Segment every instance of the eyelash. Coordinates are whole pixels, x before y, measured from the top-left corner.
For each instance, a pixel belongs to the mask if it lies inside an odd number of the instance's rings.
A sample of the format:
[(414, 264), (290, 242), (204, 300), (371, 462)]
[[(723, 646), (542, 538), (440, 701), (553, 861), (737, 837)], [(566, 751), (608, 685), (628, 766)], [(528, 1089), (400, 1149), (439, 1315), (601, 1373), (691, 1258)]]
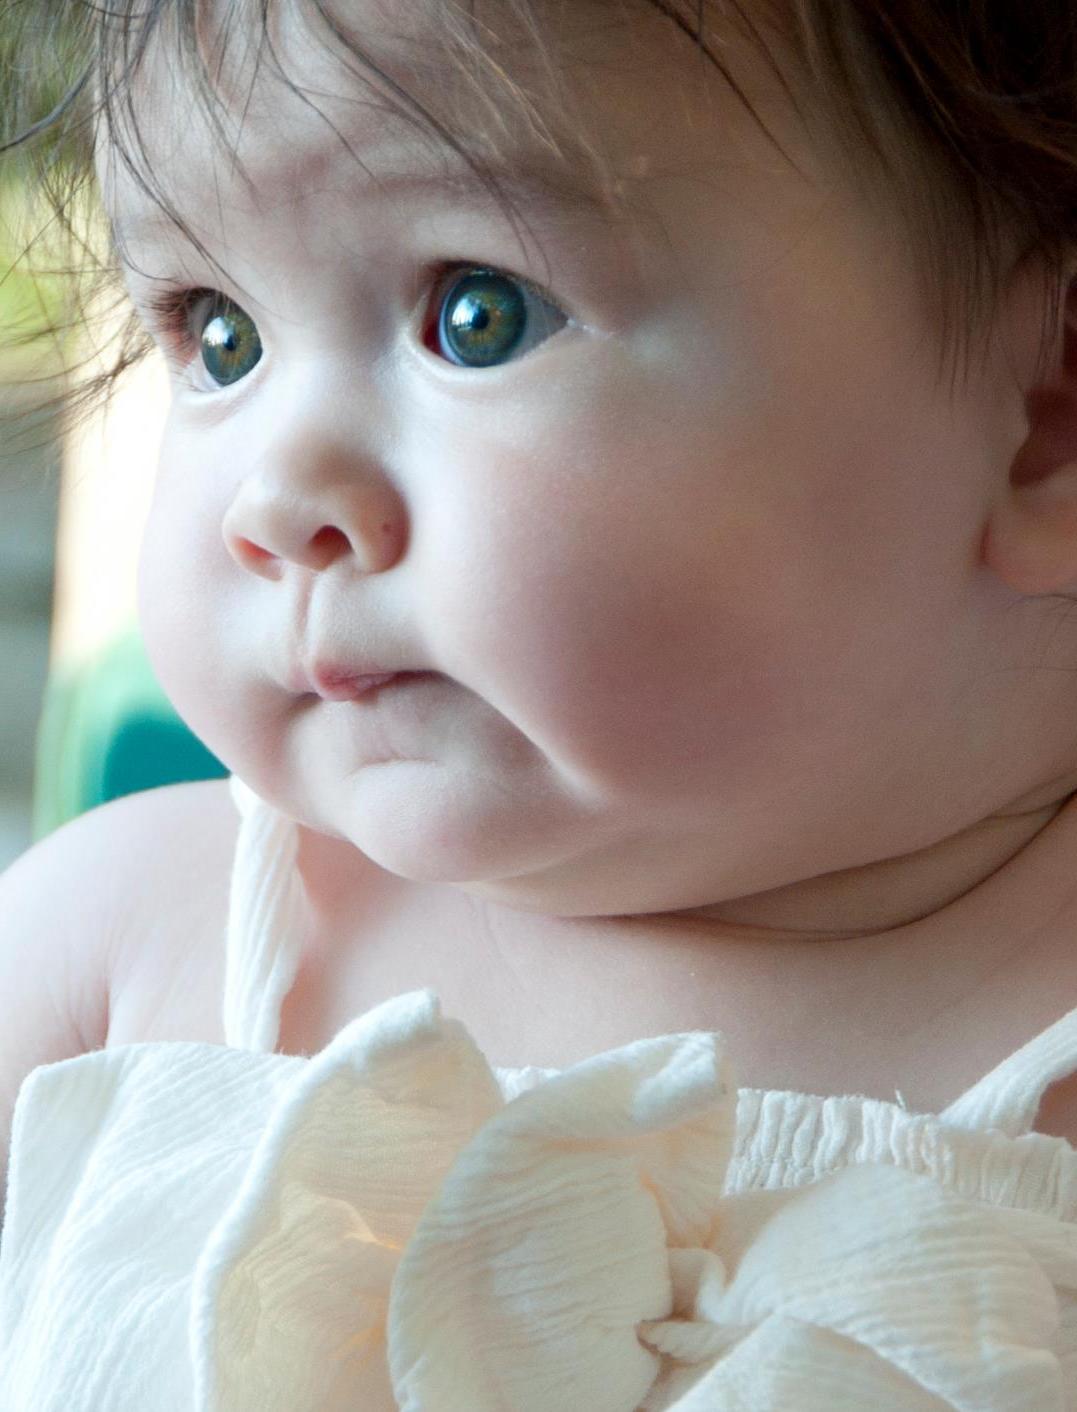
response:
[[(219, 290), (208, 287), (174, 288), (150, 293), (146, 302), (155, 330), (178, 356), (189, 358), (194, 356), (198, 348), (198, 339), (191, 329), (191, 312), (200, 302), (224, 299)], [(427, 287), (426, 308), (418, 333), (425, 346), (429, 347), (428, 339), (437, 326), (437, 313), (433, 312), (437, 295), (443, 292), (451, 278), (463, 271), (496, 268), (481, 262), (454, 261), (440, 263), (432, 268), (425, 283)], [(558, 302), (543, 288), (522, 275), (498, 269), (498, 273), (506, 275), (538, 299), (546, 301), (565, 313)]]
[(190, 324), (191, 311), (200, 300), (214, 297), (216, 292), (208, 288), (173, 288), (149, 294), (146, 301), (154, 331), (179, 353), (193, 352), (195, 343)]

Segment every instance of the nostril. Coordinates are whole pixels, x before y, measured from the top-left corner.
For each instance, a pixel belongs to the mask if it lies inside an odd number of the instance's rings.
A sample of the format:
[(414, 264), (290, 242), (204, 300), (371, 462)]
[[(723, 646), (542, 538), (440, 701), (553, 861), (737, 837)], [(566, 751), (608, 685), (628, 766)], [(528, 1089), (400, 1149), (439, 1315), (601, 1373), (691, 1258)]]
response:
[(310, 541), (309, 547), (312, 559), (316, 561), (317, 567), (324, 567), (350, 548), (350, 543), (342, 531), (335, 526), (326, 525), (317, 531)]
[(267, 565), (274, 560), (275, 556), (254, 542), (244, 537), (236, 536), (232, 541), (235, 551), (240, 558), (252, 568), (257, 568)]

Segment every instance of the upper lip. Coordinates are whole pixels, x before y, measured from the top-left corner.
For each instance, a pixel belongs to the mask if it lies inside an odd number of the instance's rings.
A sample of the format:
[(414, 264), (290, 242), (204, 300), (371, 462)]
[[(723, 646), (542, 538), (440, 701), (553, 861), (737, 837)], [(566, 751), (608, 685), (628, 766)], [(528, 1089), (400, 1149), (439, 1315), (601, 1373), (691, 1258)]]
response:
[(352, 699), (398, 673), (398, 669), (367, 662), (358, 663), (320, 657), (315, 657), (306, 662), (300, 662), (289, 675), (288, 685), (290, 689), (306, 694), (313, 693), (330, 700)]
[[(323, 627), (326, 605), (315, 598), (316, 590), (323, 585), (316, 575), (299, 575), (294, 582), (295, 599), (285, 681), (288, 689), (299, 694), (315, 694), (329, 700), (351, 699), (370, 689), (379, 681), (410, 669), (370, 660), (363, 651), (356, 652), (345, 643), (331, 641), (331, 634), (320, 629), (320, 618)], [(329, 618), (339, 615), (339, 604)]]

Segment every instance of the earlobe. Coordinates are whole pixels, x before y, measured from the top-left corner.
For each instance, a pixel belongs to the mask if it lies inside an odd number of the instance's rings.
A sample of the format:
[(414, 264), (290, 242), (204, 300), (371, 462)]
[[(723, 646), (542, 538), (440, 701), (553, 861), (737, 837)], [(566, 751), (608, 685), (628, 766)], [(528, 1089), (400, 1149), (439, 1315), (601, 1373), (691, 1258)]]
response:
[(1077, 589), (1077, 279), (1070, 284), (1061, 312), (1061, 326), (1056, 337), (1054, 355), (1037, 384), (1028, 390), (1025, 400), (1028, 434), (1011, 462), (1005, 494), (992, 510), (983, 539), (983, 561), (1010, 587), (1025, 595), (1049, 594), (1067, 588)]
[(1006, 499), (993, 510), (984, 535), (983, 559), (1009, 587), (1025, 595), (1050, 594), (1069, 588), (1077, 590), (1077, 458), (1057, 466), (1049, 476), (1024, 486), (1011, 486)]

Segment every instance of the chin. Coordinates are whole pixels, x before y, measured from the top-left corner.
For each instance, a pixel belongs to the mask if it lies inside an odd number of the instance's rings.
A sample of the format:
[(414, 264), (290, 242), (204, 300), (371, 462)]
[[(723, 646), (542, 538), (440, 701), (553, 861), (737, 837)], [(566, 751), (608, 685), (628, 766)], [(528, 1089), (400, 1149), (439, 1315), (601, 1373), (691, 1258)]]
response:
[(378, 867), (402, 880), (418, 883), (437, 883), (465, 888), (474, 883), (475, 859), (462, 855), (459, 849), (438, 850), (422, 848), (414, 838), (382, 837), (374, 830), (364, 828), (334, 835), (347, 841)]
[[(358, 817), (343, 823), (339, 833), (378, 866), (399, 877), (417, 883), (438, 883), (464, 887), (496, 889), (500, 880), (519, 871), (520, 848), (505, 847), (504, 832), (462, 816), (461, 812), (402, 807), (399, 803), (393, 810), (370, 806)], [(535, 865), (530, 848), (524, 862), (529, 871)]]

